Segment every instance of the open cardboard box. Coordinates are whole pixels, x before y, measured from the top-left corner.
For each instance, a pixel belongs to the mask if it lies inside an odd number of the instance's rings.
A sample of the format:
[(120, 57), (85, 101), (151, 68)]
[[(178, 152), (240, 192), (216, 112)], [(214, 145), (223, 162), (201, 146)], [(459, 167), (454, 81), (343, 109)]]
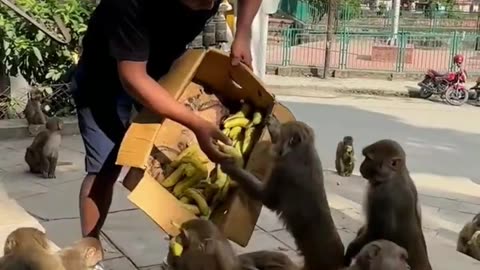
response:
[[(180, 205), (179, 201), (154, 178), (149, 172), (149, 157), (154, 153), (158, 156), (159, 152), (167, 161), (174, 159), (180, 151), (179, 142), (196, 142), (194, 134), (187, 128), (168, 119), (162, 119), (145, 109), (135, 117), (124, 138), (117, 159), (117, 164), (132, 167), (122, 183), (131, 191), (128, 198), (141, 209), (163, 229), (168, 234), (175, 237), (179, 232), (172, 222), (179, 224), (197, 217)], [(174, 63), (170, 72), (159, 81), (179, 102), (183, 103), (195, 98), (206, 104), (212, 98), (221, 100), (223, 104), (237, 103), (241, 100), (245, 100), (262, 111), (264, 116), (272, 113), (282, 122), (296, 119), (287, 108), (276, 102), (274, 98), (250, 70), (243, 65), (236, 67), (231, 66), (229, 56), (218, 50), (213, 49), (207, 50), (197, 49), (188, 51)], [(224, 233), (226, 237), (242, 246), (247, 245), (256, 224), (262, 206), (260, 202), (249, 199), (240, 189), (236, 189), (227, 199), (224, 203), (213, 212), (211, 219)], [(262, 127), (261, 132), (257, 132), (254, 145), (246, 163), (246, 168), (253, 173), (260, 179), (264, 179), (269, 165), (265, 154), (270, 144), (270, 137), (266, 128)], [(217, 110), (205, 110), (197, 113), (208, 120), (220, 122), (221, 112)], [(212, 169), (215, 165), (210, 162), (207, 168)], [(205, 91), (209, 91), (215, 95), (208, 95)]]

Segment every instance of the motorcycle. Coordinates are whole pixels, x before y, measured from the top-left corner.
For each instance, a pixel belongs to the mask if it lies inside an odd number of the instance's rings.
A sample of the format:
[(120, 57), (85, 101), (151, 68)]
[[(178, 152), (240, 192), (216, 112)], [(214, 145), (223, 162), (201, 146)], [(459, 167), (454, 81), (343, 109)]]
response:
[(469, 96), (468, 92), (465, 88), (464, 84), (466, 81), (467, 75), (466, 71), (460, 72), (451, 72), (444, 74), (439, 73), (435, 70), (429, 69), (425, 75), (424, 79), (418, 84), (421, 87), (419, 93), (420, 97), (426, 99), (435, 94), (440, 95), (441, 98), (446, 100), (447, 103), (451, 105), (457, 106), (461, 105), (467, 101)]
[(469, 91), (469, 99), (477, 102), (478, 104), (480, 101), (480, 77), (478, 77), (476, 83), (476, 85), (470, 88)]

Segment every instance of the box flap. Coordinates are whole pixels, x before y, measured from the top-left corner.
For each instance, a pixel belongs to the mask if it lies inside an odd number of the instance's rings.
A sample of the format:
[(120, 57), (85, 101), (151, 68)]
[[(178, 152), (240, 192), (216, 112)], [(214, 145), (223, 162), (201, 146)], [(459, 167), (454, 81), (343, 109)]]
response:
[[(180, 233), (178, 229), (171, 224), (173, 220), (179, 224), (192, 219), (198, 218), (180, 205), (175, 197), (173, 196), (164, 188), (154, 178), (145, 173), (143, 178), (137, 185), (133, 191), (129, 194), (128, 199), (144, 212), (168, 234), (174, 236)], [(156, 198), (153, 201), (152, 198)]]

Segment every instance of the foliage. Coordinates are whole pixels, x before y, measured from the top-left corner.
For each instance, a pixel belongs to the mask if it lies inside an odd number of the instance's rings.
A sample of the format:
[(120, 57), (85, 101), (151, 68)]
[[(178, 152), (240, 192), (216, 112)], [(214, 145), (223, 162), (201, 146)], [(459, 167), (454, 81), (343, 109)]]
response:
[(327, 13), (328, 9), (328, 0), (307, 0), (307, 3), (310, 5), (311, 9), (310, 8), (310, 13), (312, 17), (312, 23), (316, 23), (320, 22), (325, 14)]
[(350, 20), (355, 19), (361, 17), (362, 12), (361, 7), (362, 0), (341, 0), (340, 3), (340, 19), (345, 20)]
[(72, 37), (71, 42), (67, 45), (62, 45), (54, 41), (25, 19), (3, 5), (0, 9), (0, 38), (3, 42), (0, 47), (0, 57), (6, 71), (11, 76), (15, 76), (20, 72), (25, 79), (32, 85), (50, 84), (58, 82), (61, 78), (76, 61), (79, 51), (81, 38), (87, 27), (87, 21), (94, 7), (91, 1), (79, 0), (44, 0), (40, 1), (34, 0), (16, 0), (15, 4), (27, 12), (36, 20), (43, 23), (52, 32), (61, 33), (53, 19), (53, 15), (58, 15), (69, 30)]

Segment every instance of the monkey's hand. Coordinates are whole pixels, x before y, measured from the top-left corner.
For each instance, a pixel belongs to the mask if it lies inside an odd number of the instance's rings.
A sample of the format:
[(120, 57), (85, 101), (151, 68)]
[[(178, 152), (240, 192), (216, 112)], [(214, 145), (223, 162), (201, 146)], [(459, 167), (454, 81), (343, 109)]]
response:
[(255, 176), (251, 173), (235, 164), (235, 160), (233, 158), (229, 158), (220, 163), (222, 171), (226, 173), (231, 179), (239, 183), (239, 184), (245, 191), (249, 196), (256, 200), (263, 201), (263, 185), (261, 181)]

